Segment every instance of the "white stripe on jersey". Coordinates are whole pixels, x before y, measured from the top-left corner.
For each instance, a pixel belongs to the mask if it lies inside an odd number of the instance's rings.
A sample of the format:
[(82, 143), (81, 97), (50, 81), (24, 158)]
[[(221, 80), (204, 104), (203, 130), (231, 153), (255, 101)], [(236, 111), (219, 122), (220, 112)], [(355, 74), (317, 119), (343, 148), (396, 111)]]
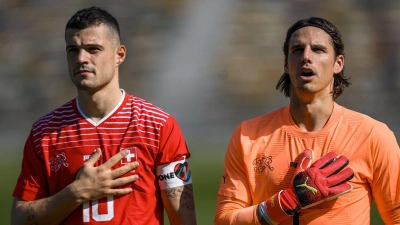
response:
[(119, 146), (128, 144), (143, 144), (155, 149), (159, 149), (159, 133), (164, 124), (170, 116), (170, 115), (159, 108), (139, 98), (127, 95), (125, 100), (120, 101), (123, 106), (119, 105), (113, 110), (115, 114), (108, 114), (111, 116), (103, 119), (101, 123), (95, 124), (91, 123), (86, 116), (78, 112), (74, 106), (76, 100), (71, 101), (39, 119), (32, 127), (33, 142), (39, 152), (57, 151), (79, 147), (87, 148), (98, 147), (102, 143), (104, 147), (111, 146)]
[[(148, 110), (141, 108), (138, 107), (140, 106), (134, 106), (134, 111), (138, 111), (136, 112), (140, 115), (143, 115), (139, 113), (141, 110), (146, 112), (149, 113), (154, 113), (154, 114), (168, 118), (169, 116), (170, 115), (165, 115), (157, 112), (153, 110)], [(163, 118), (159, 118), (157, 119), (161, 119)], [(144, 115), (146, 115), (145, 113)]]
[[(160, 147), (158, 146), (152, 145), (148, 143), (142, 142), (132, 142), (129, 144), (143, 144), (154, 148), (157, 149)], [(67, 147), (61, 148), (53, 149), (50, 151), (61, 151), (63, 150), (77, 148), (74, 146), (69, 146), (71, 147)], [(98, 145), (94, 145), (87, 144), (83, 145), (80, 145), (80, 147), (84, 147), (85, 148), (89, 147), (94, 149), (99, 147)], [(39, 155), (42, 152), (51, 152), (48, 150), (39, 150), (38, 153)], [(121, 144), (112, 144), (108, 146), (118, 146)], [(42, 146), (36, 146), (38, 148)], [(42, 147), (48, 147), (46, 146), (42, 145), (44, 146)]]

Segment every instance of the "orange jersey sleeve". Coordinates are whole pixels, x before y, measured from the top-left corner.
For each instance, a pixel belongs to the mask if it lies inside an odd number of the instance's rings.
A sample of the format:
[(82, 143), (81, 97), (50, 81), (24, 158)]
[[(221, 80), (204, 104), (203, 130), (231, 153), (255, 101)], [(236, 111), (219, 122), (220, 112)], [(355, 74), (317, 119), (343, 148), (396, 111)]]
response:
[[(368, 224), (370, 220), (370, 208), (372, 199), (375, 199), (380, 213), (385, 223), (392, 224), (400, 223), (400, 184), (399, 180), (400, 172), (400, 157), (398, 144), (393, 133), (386, 125), (367, 116), (347, 109), (335, 103), (331, 117), (320, 131), (312, 132), (305, 132), (299, 129), (293, 122), (290, 115), (288, 106), (262, 116), (241, 123), (233, 134), (226, 153), (224, 172), (218, 195), (228, 197), (233, 201), (244, 201), (243, 208), (260, 203), (281, 190), (288, 188), (297, 164), (297, 157), (304, 149), (309, 148), (314, 150), (314, 161), (331, 151), (347, 156), (350, 162), (348, 166), (354, 170), (355, 176), (350, 182), (354, 188), (351, 192), (338, 198), (300, 211), (300, 224)], [(217, 207), (223, 208), (225, 203), (217, 202)], [(281, 224), (292, 224), (291, 218)]]
[(241, 138), (241, 126), (239, 126), (234, 132), (231, 140), (228, 147), (225, 158), (225, 165), (223, 178), (221, 182), (221, 187), (218, 193), (221, 195), (229, 197), (238, 199), (244, 202), (249, 206), (252, 202), (251, 191), (249, 186), (248, 175), (248, 171), (246, 171), (246, 165), (242, 149)]
[[(377, 207), (383, 221), (387, 224), (400, 224), (400, 151), (394, 135), (385, 124), (379, 124), (371, 133), (368, 137), (369, 138), (368, 142), (371, 147), (371, 163), (370, 167), (371, 175), (368, 180), (370, 183), (373, 199), (375, 200)], [(366, 169), (368, 168), (362, 168), (364, 165), (359, 170)]]

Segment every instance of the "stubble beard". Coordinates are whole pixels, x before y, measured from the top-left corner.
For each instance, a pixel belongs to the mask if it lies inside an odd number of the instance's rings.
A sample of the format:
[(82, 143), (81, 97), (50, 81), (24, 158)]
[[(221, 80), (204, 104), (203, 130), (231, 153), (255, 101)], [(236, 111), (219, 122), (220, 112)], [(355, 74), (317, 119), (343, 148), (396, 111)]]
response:
[[(75, 75), (72, 71), (71, 79), (73, 84), (75, 85), (78, 90), (85, 90), (83, 91), (91, 90), (96, 87), (96, 84), (95, 77), (85, 77), (81, 78), (80, 75)], [(95, 76), (95, 75), (96, 74), (92, 75)]]

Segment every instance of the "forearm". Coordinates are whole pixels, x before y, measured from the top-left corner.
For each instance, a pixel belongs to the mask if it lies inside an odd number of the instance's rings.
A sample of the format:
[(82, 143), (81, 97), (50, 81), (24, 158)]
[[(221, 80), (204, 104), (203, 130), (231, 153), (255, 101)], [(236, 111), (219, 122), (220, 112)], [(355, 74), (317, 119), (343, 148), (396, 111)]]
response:
[(63, 220), (69, 216), (72, 211), (78, 207), (81, 203), (72, 193), (68, 187), (58, 193), (50, 197), (32, 201), (26, 201), (16, 198), (14, 198), (12, 209), (11, 224), (32, 224), (39, 225), (46, 224), (44, 225), (60, 224)]
[(194, 201), (192, 184), (187, 184), (187, 185), (175, 187), (176, 188), (169, 188), (161, 191), (162, 199), (171, 224), (174, 225), (196, 225), (196, 219)]
[(229, 225), (233, 224), (238, 225), (260, 225), (256, 215), (257, 205), (249, 205), (244, 202), (240, 200), (218, 195), (217, 200), (217, 204), (216, 215), (214, 220), (214, 224), (219, 225)]

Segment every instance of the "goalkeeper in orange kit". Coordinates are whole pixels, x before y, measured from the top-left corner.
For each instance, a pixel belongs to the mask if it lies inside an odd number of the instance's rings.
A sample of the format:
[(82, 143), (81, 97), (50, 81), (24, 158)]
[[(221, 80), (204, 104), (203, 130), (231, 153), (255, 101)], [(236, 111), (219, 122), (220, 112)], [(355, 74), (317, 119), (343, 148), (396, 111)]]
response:
[(299, 20), (288, 29), (283, 48), (285, 57), (284, 64), (284, 73), (275, 87), (291, 99), (289, 105), (269, 113), (241, 123), (233, 133), (225, 157), (224, 172), (218, 193), (216, 214), (214, 222), (218, 225), (233, 224), (237, 225), (258, 224), (265, 225), (284, 224), (309, 224), (313, 225), (328, 224), (341, 224), (362, 225), (370, 223), (371, 201), (375, 200), (380, 216), (386, 224), (400, 224), (400, 150), (393, 132), (384, 124), (365, 115), (346, 108), (336, 103), (336, 99), (350, 83), (344, 73), (344, 45), (339, 30), (330, 22), (321, 18), (312, 17), (307, 19)]

